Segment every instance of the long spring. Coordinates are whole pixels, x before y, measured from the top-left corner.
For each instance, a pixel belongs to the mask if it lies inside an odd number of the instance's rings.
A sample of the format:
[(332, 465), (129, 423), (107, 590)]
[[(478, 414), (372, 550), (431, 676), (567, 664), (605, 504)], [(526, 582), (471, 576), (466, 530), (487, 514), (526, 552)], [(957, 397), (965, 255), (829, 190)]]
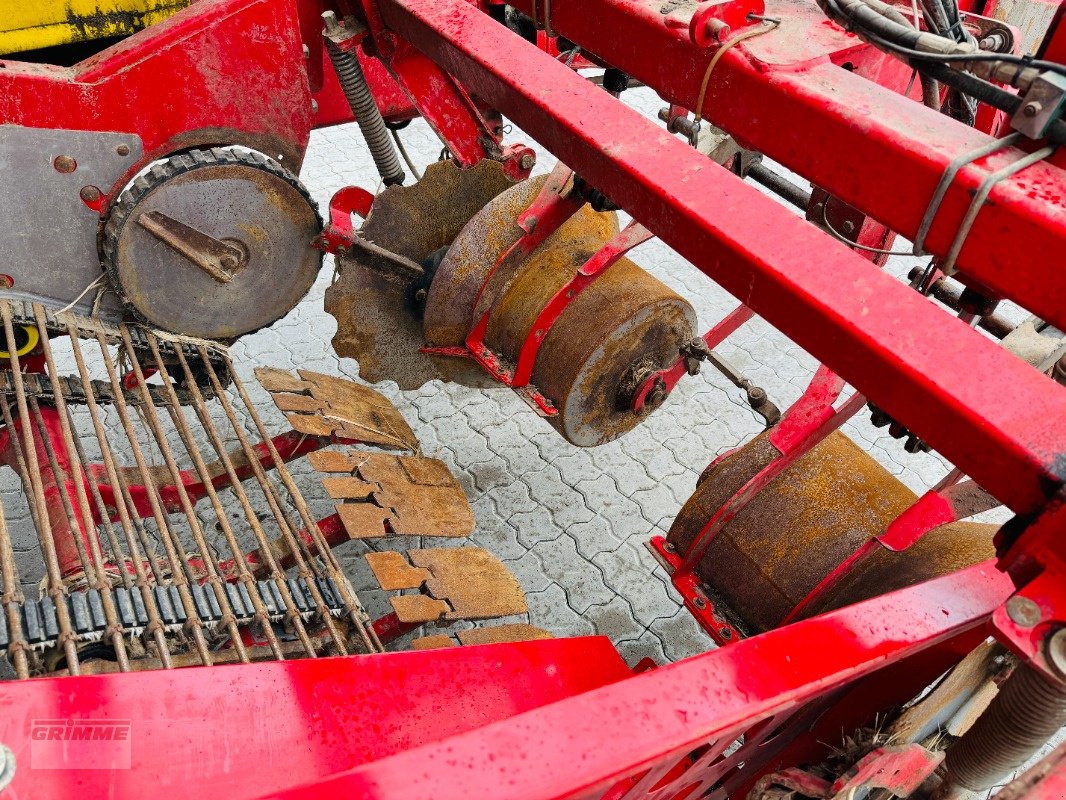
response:
[(1000, 782), (1034, 755), (1066, 722), (1066, 690), (1052, 683), (1031, 667), (1022, 665), (1010, 676), (988, 708), (965, 734), (948, 751), (945, 762), (946, 777), (936, 798), (958, 797), (960, 789), (975, 792), (985, 790)]
[(390, 138), (384, 121), (371, 93), (364, 73), (356, 55), (338, 45), (338, 40), (349, 33), (338, 21), (333, 12), (326, 12), (322, 15), (325, 25), (324, 33), (327, 50), (347, 100), (385, 186), (402, 184), (406, 178), (399, 161), (395, 146)]

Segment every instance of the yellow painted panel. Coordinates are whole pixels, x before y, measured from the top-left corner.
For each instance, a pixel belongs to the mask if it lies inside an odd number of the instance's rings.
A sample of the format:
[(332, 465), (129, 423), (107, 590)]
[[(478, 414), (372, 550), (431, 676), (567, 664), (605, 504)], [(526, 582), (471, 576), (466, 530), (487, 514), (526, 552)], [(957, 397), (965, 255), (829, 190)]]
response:
[(116, 36), (128, 35), (163, 20), (189, 4), (189, 0), (42, 0), (38, 2), (23, 0), (0, 0), (0, 54), (11, 54), (39, 48)]

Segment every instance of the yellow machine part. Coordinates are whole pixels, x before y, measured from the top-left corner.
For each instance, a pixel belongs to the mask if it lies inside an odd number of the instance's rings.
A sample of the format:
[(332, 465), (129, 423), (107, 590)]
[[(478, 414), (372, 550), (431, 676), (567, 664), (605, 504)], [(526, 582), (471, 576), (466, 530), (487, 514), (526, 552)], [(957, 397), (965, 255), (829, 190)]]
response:
[(35, 49), (118, 36), (129, 35), (165, 19), (190, 4), (190, 0), (45, 0), (38, 2), (28, 2), (24, 0), (0, 0), (0, 54), (8, 55)]

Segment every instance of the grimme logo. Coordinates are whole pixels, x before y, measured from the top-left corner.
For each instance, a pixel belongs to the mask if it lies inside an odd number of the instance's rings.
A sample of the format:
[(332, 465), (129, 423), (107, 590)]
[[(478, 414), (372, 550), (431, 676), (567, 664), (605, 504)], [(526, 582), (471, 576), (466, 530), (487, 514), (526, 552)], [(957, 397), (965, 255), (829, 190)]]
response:
[(63, 719), (33, 719), (30, 726), (31, 752), (31, 769), (129, 769), (131, 765), (131, 721), (110, 719), (83, 720)]

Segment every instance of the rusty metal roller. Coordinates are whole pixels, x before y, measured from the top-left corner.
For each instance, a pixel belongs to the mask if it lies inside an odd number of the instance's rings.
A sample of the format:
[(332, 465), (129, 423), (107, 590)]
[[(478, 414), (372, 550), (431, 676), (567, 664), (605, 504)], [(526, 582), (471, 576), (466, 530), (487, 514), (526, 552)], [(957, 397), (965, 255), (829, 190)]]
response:
[[(833, 433), (755, 496), (716, 536), (695, 569), (719, 609), (749, 635), (779, 626), (790, 611), (839, 564), (917, 500), (916, 495), (840, 431)], [(804, 610), (803, 616), (810, 616), (946, 574), (993, 557), (995, 525), (961, 521), (939, 526), (902, 553), (880, 550), (850, 572), (835, 588)], [(673, 523), (666, 539), (683, 555), (706, 523), (726, 501), (778, 453), (764, 433), (709, 468)]]
[[(696, 317), (689, 303), (628, 259), (622, 258), (577, 296), (545, 334), (533, 368), (531, 382), (559, 411), (548, 419), (566, 439), (578, 446), (593, 446), (609, 442), (636, 426), (643, 417), (630, 410), (634, 380), (652, 370), (663, 368), (677, 360), (679, 347), (694, 336)], [(460, 346), (485, 311), (490, 312), (484, 343), (505, 362), (514, 363), (542, 308), (571, 279), (582, 264), (619, 230), (614, 213), (597, 213), (586, 205), (523, 262), (507, 270), (499, 269), (485, 285), (486, 279), (501, 257), (522, 234), (515, 220), (537, 195), (547, 176), (541, 176), (516, 185), (496, 198), (471, 219), (443, 258), (428, 292), (424, 320), (424, 334), (430, 346)]]

